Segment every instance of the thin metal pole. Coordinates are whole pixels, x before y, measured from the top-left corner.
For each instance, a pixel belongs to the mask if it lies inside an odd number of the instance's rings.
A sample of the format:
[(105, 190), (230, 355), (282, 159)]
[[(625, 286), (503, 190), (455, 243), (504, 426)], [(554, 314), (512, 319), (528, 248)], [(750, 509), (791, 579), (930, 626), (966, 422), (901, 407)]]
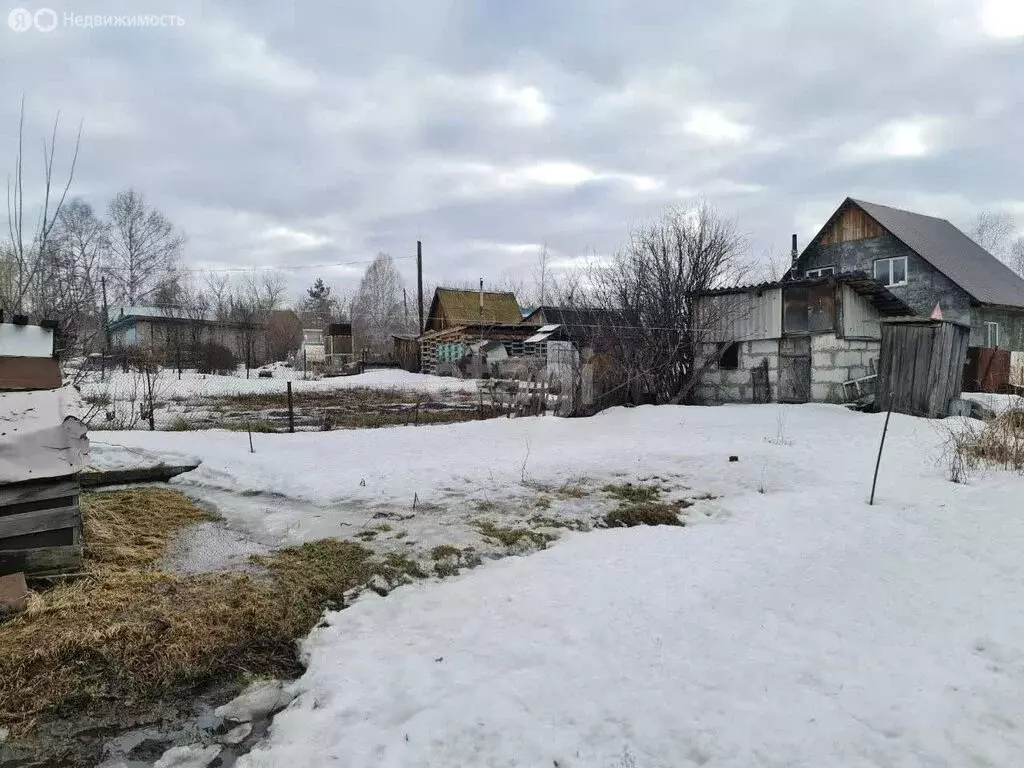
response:
[(294, 425), (294, 413), (293, 400), (292, 381), (287, 381), (287, 397), (288, 413), (289, 433), (294, 433), (295, 430)]
[(870, 498), (869, 505), (873, 505), (878, 475), (880, 464), (890, 418), (891, 417), (894, 398), (892, 393), (890, 393), (889, 406), (886, 417), (881, 438), (874, 474)]

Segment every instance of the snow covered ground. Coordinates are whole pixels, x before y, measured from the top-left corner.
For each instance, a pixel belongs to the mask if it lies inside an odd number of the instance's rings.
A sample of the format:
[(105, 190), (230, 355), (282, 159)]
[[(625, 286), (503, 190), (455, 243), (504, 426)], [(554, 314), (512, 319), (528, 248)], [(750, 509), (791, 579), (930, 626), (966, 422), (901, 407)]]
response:
[[(536, 766), (634, 768), (694, 766), (1015, 766), (1024, 752), (1024, 509), (1024, 478), (998, 471), (976, 473), (966, 485), (951, 484), (942, 459), (951, 419), (940, 423), (893, 414), (874, 507), (866, 504), (884, 415), (857, 415), (838, 406), (767, 406), (618, 408), (589, 419), (538, 418), (301, 435), (256, 435), (253, 455), (243, 434), (104, 433), (93, 451), (98, 464), (190, 455), (203, 458), (201, 471), (181, 477), (182, 487), (238, 499), (240, 489), (285, 494), (225, 514), (228, 522), (287, 542), (333, 534), (349, 514), (399, 508), (443, 534), (462, 509), (482, 501), (526, 504), (541, 488), (653, 478), (682, 495), (715, 494), (686, 511), (693, 526), (568, 533), (542, 553), (497, 561), (453, 579), (401, 587), (386, 598), (367, 596), (327, 620), (304, 644), (309, 664), (294, 705), (275, 720), (269, 741), (238, 764), (250, 768), (297, 766)], [(412, 512), (412, 494), (431, 503)]]
[(961, 394), (964, 399), (976, 401), (990, 409), (995, 413), (999, 414), (1009, 410), (1024, 410), (1024, 397), (1019, 395), (984, 393), (965, 393)]
[[(157, 379), (157, 399), (216, 397), (237, 395), (282, 393), (286, 391), (288, 380), (292, 381), (293, 392), (319, 392), (358, 388), (382, 389), (434, 394), (445, 394), (457, 392), (477, 393), (478, 387), (476, 381), (417, 374), (395, 369), (376, 370), (353, 376), (303, 380), (301, 371), (281, 368), (275, 369), (273, 378), (259, 378), (255, 368), (247, 379), (244, 373), (226, 376), (183, 371), (180, 380), (176, 371), (168, 369), (162, 370)], [(138, 373), (117, 371), (107, 372), (105, 380), (100, 380), (96, 373), (80, 386), (83, 397), (107, 395), (117, 399), (141, 388), (141, 378)]]

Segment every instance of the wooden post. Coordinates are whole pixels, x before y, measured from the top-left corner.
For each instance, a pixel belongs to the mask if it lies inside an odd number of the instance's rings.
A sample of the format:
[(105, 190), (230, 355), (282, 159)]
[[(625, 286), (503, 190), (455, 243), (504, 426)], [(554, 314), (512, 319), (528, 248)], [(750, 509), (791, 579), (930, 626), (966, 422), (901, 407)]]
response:
[(869, 505), (873, 505), (874, 500), (878, 474), (888, 426), (892, 411), (893, 395), (894, 394), (890, 393), (889, 406), (884, 424), (882, 435), (875, 468)]
[(424, 327), (423, 281), (422, 268), (422, 242), (417, 240), (417, 279), (418, 301), (418, 334), (422, 334)]
[(158, 373), (155, 363), (148, 359), (141, 362), (141, 368), (144, 378), (145, 393), (144, 394), (148, 408), (148, 423), (150, 431), (155, 431), (154, 406), (154, 388), (155, 384), (154, 379)]
[(287, 381), (287, 395), (288, 415), (289, 433), (294, 433), (295, 430), (294, 425), (294, 413), (293, 398), (292, 381)]

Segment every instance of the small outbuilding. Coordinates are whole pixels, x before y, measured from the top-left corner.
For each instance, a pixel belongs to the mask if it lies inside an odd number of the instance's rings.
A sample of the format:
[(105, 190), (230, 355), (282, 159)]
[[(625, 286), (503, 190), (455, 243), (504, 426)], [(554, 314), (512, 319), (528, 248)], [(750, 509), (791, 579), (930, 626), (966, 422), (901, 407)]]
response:
[(699, 400), (709, 404), (732, 402), (845, 402), (851, 400), (849, 383), (870, 379), (877, 373), (882, 319), (912, 315), (910, 307), (877, 281), (862, 273), (850, 273), (711, 290), (702, 295), (698, 307), (698, 352), (695, 364)]
[(881, 324), (882, 329), (877, 387), (877, 402), (879, 409), (933, 418), (949, 415), (951, 402), (961, 394), (971, 329), (969, 325), (927, 318), (884, 319)]

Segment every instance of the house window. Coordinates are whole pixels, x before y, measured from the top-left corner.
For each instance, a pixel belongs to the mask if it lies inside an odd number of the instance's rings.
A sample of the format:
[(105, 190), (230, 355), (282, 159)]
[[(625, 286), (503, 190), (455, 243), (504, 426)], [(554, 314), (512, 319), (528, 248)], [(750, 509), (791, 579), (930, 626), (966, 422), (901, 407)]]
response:
[(904, 256), (885, 259), (879, 259), (874, 262), (874, 278), (878, 280), (888, 287), (903, 285), (907, 284), (907, 258)]
[(986, 346), (992, 348), (997, 348), (999, 345), (999, 324), (995, 322), (985, 322), (985, 326)]
[(834, 266), (827, 266), (814, 269), (810, 269), (806, 271), (806, 277), (810, 278), (827, 276), (836, 274)]
[(726, 370), (737, 370), (739, 367), (739, 352), (740, 346), (739, 342), (730, 343), (724, 344), (719, 361), (719, 368)]

